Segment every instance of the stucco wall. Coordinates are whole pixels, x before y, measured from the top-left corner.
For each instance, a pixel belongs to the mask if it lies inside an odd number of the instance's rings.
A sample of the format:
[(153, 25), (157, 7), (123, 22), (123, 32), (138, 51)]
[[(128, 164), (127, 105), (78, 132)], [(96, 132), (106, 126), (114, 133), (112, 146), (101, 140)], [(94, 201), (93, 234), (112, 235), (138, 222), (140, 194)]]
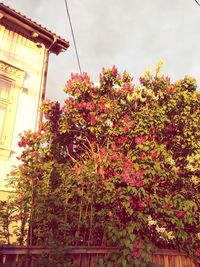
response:
[(37, 128), (38, 116), (38, 107), (41, 101), (41, 94), (43, 79), (43, 66), (45, 58), (46, 53), (46, 49), (43, 45), (37, 46), (36, 43), (19, 34), (0, 25), (0, 60), (5, 62), (15, 67), (25, 71), (25, 78), (22, 89), (20, 91), (17, 106), (17, 110), (14, 125), (13, 136), (11, 148), (11, 156), (7, 159), (0, 159), (0, 190), (5, 188), (5, 180), (6, 174), (10, 172), (12, 165), (16, 165), (17, 163), (16, 157), (20, 154), (20, 150), (17, 145), (19, 139), (18, 135), (25, 130), (31, 129), (34, 130)]

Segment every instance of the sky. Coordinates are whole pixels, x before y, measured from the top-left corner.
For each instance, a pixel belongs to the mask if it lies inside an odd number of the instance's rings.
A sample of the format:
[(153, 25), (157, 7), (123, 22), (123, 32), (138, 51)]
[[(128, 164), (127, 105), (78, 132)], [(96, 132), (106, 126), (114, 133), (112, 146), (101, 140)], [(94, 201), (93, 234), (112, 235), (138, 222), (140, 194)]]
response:
[[(67, 0), (72, 22), (82, 70), (88, 73), (93, 81), (98, 82), (99, 74), (103, 68), (111, 67), (115, 64), (120, 71), (127, 70), (134, 78), (137, 84), (139, 76), (143, 73), (145, 68), (154, 70), (157, 62), (161, 57), (164, 61), (163, 73), (170, 76), (174, 80), (182, 78), (187, 74), (192, 76), (197, 79), (198, 85), (200, 84), (200, 7), (196, 4), (195, 0)], [(70, 42), (70, 46), (67, 51), (57, 56), (53, 54), (50, 55), (46, 93), (46, 97), (53, 100), (59, 100), (62, 104), (67, 95), (63, 91), (66, 81), (70, 78), (71, 72), (75, 73), (79, 72), (77, 61), (65, 5), (65, 0), (2, 0), (0, 1), (40, 24)]]

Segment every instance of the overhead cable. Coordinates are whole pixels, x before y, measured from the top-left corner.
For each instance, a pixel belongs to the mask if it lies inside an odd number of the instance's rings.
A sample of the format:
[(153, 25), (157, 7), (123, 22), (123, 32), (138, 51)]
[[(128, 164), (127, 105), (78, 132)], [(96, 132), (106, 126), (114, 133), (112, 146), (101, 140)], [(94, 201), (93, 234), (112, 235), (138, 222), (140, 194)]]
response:
[(77, 60), (80, 74), (82, 74), (81, 66), (80, 61), (80, 60), (77, 47), (74, 33), (71, 19), (69, 10), (67, 2), (67, 0), (65, 0), (65, 5), (67, 13), (70, 26), (71, 30), (71, 32), (72, 36), (75, 49)]
[(195, 1), (200, 7), (200, 3), (196, 0)]

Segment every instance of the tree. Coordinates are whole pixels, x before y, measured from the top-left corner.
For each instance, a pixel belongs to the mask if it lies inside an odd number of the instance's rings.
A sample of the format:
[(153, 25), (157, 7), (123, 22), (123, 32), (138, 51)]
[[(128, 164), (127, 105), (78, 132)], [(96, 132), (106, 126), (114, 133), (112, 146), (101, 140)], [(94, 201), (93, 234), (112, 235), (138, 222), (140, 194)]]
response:
[(70, 95), (61, 109), (58, 102), (44, 101), (42, 108), (45, 119), (37, 133), (27, 132), (21, 135), (19, 146), (24, 148), (20, 158), (21, 163), (17, 171), (18, 176), (13, 183), (28, 208), (30, 226), (29, 235), (29, 243), (33, 244), (86, 245), (118, 245), (122, 254), (114, 256), (115, 266), (128, 266), (139, 261), (145, 266), (146, 258), (146, 251), (150, 251), (152, 244), (156, 246), (180, 249), (194, 254), (198, 248), (199, 226), (199, 167), (193, 159), (198, 158), (200, 154), (200, 95), (196, 90), (196, 81), (187, 76), (173, 84), (169, 78), (160, 74), (160, 64), (158, 64), (155, 75), (147, 72), (140, 79), (141, 86), (134, 85), (129, 74), (125, 72), (121, 75), (115, 67), (103, 71), (100, 75), (98, 87), (94, 85), (87, 74), (79, 75), (72, 75), (65, 88), (65, 92)]

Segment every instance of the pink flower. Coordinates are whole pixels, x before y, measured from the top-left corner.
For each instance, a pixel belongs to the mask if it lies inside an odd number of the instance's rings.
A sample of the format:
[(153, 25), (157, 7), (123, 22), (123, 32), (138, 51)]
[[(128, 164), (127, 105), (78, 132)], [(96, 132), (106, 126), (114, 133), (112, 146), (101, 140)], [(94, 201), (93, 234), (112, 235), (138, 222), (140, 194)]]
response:
[(114, 65), (112, 69), (112, 73), (116, 75), (117, 73), (118, 75), (118, 71), (115, 65)]
[(38, 152), (34, 151), (32, 154), (32, 155), (34, 158), (38, 158), (39, 155)]
[(75, 103), (75, 108), (79, 110), (83, 109), (85, 107), (85, 103), (83, 102), (79, 102), (81, 103)]
[(19, 148), (20, 147), (24, 147), (29, 144), (29, 141), (23, 137), (18, 143)]
[(99, 104), (99, 110), (102, 111), (103, 111), (105, 107), (105, 103), (102, 99)]
[(63, 112), (67, 114), (70, 113), (70, 107), (66, 106), (62, 109)]
[(135, 171), (133, 167), (133, 163), (131, 161), (127, 161), (122, 164), (123, 169), (122, 174), (122, 181), (123, 181), (130, 184), (132, 186), (139, 187), (143, 186), (143, 179), (142, 181), (144, 174), (144, 170), (142, 169), (138, 169), (140, 170)]
[(104, 157), (108, 152), (107, 148), (103, 147), (101, 148), (100, 149), (100, 153), (101, 157)]
[(144, 136), (140, 135), (142, 136), (136, 136), (135, 139), (135, 143), (138, 144), (142, 144), (146, 142), (147, 138), (148, 137)]
[(170, 85), (170, 77), (168, 76), (167, 75), (165, 79), (168, 85), (169, 83)]
[(87, 109), (91, 111), (94, 110), (94, 103), (95, 102), (91, 101), (87, 103)]
[(133, 258), (138, 259), (141, 255), (141, 251), (142, 249), (141, 244), (142, 246), (141, 240), (136, 240), (134, 246), (133, 247), (132, 254), (131, 254)]
[(129, 201), (131, 208), (135, 210), (141, 211), (145, 209), (146, 205), (144, 201), (137, 200), (133, 198), (130, 198)]
[(66, 100), (65, 101), (66, 106), (68, 106), (72, 104), (72, 100), (70, 98)]
[(146, 158), (146, 153), (145, 152), (141, 152), (139, 155), (140, 159), (143, 160)]
[(176, 211), (175, 214), (177, 218), (183, 218), (185, 216), (186, 212), (184, 211)]
[(128, 115), (127, 114), (123, 117), (124, 121), (124, 122), (128, 123), (130, 119)]
[(74, 123), (76, 122), (76, 119), (75, 118), (71, 118), (71, 122)]
[(131, 186), (139, 187), (143, 186), (143, 181), (138, 179), (137, 181), (135, 178), (136, 177), (130, 177), (129, 182)]
[(168, 86), (167, 91), (169, 94), (173, 94), (175, 89), (174, 87), (169, 87)]
[(138, 205), (138, 201), (133, 199), (134, 198), (130, 198), (129, 201), (131, 208), (135, 210), (136, 208), (137, 210)]
[(198, 248), (197, 250), (196, 248), (195, 255), (195, 256), (200, 258), (200, 248)]
[(128, 171), (124, 170), (122, 173), (122, 181), (127, 182), (131, 181), (130, 180), (130, 176)]
[(50, 119), (50, 115), (49, 114), (45, 114), (44, 112), (44, 115), (45, 119), (49, 120)]
[(114, 141), (111, 146), (112, 150), (115, 151), (117, 150), (117, 147)]
[(168, 204), (164, 206), (164, 209), (168, 210), (172, 210), (171, 209), (173, 206), (170, 204)]
[(47, 128), (46, 128), (44, 123), (40, 123), (39, 128), (40, 131), (46, 131)]

